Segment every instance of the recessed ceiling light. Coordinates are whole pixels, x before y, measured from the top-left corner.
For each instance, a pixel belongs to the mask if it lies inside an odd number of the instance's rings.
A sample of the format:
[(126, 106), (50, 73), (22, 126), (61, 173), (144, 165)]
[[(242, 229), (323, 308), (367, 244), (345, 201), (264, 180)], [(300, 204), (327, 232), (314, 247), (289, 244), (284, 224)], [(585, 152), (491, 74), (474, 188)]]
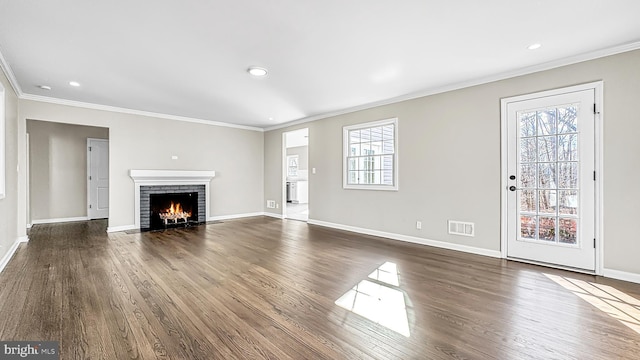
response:
[(69, 85), (76, 87), (78, 87), (81, 85), (77, 82), (75, 81), (71, 81), (70, 80)]
[(50, 86), (46, 85), (40, 85), (38, 86), (40, 89), (47, 90), (51, 90), (52, 88)]
[(539, 43), (535, 43), (530, 45), (526, 48), (530, 50), (534, 50), (540, 48), (542, 45)]
[(269, 117), (269, 118), (267, 119), (271, 121), (275, 119), (273, 117)]
[(266, 68), (252, 66), (247, 69), (248, 73), (254, 76), (259, 77), (266, 76), (268, 72)]

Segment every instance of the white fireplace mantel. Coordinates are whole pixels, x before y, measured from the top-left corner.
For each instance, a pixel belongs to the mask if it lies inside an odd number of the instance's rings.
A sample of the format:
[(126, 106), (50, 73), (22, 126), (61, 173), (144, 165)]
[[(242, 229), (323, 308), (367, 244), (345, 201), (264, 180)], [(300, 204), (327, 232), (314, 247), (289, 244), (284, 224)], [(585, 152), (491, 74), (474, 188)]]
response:
[(130, 169), (129, 176), (134, 180), (135, 190), (135, 215), (135, 228), (140, 229), (140, 186), (167, 185), (204, 185), (207, 198), (206, 205), (206, 219), (209, 219), (210, 215), (209, 187), (212, 178), (215, 177), (215, 171), (207, 170), (203, 171), (195, 170), (138, 170)]
[(181, 183), (189, 182), (191, 185), (194, 181), (200, 183), (209, 182), (215, 175), (215, 171), (182, 170), (135, 170), (131, 169), (129, 175), (137, 183), (145, 183), (142, 185), (164, 185), (167, 183)]

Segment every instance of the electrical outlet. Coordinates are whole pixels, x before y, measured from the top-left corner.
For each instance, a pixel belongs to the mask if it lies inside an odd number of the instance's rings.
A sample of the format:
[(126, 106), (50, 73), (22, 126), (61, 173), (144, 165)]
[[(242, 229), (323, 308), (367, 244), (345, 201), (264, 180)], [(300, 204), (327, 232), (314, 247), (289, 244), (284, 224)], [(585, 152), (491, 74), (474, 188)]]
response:
[(275, 206), (277, 210), (279, 208), (279, 204), (277, 202)]
[(276, 204), (274, 200), (267, 200), (267, 208), (275, 208), (276, 206)]
[(416, 221), (416, 229), (421, 229), (422, 227), (422, 222), (420, 221)]

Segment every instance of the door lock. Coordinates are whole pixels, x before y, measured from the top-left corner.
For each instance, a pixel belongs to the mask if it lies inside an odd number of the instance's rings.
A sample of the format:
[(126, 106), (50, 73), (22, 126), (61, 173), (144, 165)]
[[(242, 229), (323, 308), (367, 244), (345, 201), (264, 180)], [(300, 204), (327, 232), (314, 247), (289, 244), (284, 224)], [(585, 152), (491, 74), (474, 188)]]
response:
[(513, 185), (509, 187), (509, 190), (512, 191), (516, 191), (517, 190), (516, 186), (513, 186)]

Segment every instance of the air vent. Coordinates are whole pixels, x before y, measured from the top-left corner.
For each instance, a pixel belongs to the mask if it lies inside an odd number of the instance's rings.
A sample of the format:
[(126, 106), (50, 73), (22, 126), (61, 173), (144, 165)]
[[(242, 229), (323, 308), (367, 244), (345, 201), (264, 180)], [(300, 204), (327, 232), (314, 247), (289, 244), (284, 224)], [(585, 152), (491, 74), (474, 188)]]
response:
[(448, 223), (448, 230), (449, 234), (474, 237), (474, 223), (457, 221), (449, 220)]

